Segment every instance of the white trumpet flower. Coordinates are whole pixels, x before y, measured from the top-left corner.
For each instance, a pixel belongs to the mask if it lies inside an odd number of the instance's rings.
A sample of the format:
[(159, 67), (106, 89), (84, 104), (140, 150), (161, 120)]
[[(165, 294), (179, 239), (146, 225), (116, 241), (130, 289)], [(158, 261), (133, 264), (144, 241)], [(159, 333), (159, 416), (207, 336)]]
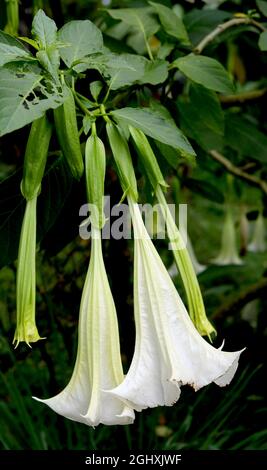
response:
[(92, 246), (90, 263), (81, 299), (78, 338), (78, 349), (76, 361), (73, 373), (69, 383), (63, 391), (54, 397), (44, 400), (36, 399), (46, 404), (53, 410), (66, 418), (92, 426), (96, 426), (101, 423), (108, 425), (123, 424), (131, 424), (134, 419), (133, 409), (124, 404), (119, 398), (107, 394), (105, 390), (112, 389), (121, 383), (124, 377), (122, 367), (120, 353), (118, 327), (115, 307), (103, 261), (100, 230), (92, 225)]
[(213, 260), (212, 259), (213, 264), (220, 265), (240, 265), (244, 264), (238, 254), (236, 240), (235, 228), (234, 223), (233, 216), (230, 208), (228, 208), (226, 214), (223, 226), (221, 242), (221, 247), (219, 255)]
[(129, 198), (129, 203), (134, 230), (135, 244), (134, 273), (134, 302), (136, 329), (136, 340), (134, 356), (129, 370), (123, 382), (109, 393), (121, 399), (138, 411), (148, 407), (155, 407), (161, 405), (169, 406), (176, 402), (180, 395), (180, 385), (190, 384), (196, 390), (212, 382), (222, 386), (229, 384), (235, 374), (241, 352), (225, 352), (213, 347), (204, 340), (195, 328), (169, 275), (146, 230), (137, 204)]
[(262, 213), (259, 213), (259, 214), (255, 222), (254, 230), (253, 234), (252, 239), (248, 246), (248, 251), (255, 252), (264, 252), (266, 249), (265, 232), (265, 228), (264, 219)]

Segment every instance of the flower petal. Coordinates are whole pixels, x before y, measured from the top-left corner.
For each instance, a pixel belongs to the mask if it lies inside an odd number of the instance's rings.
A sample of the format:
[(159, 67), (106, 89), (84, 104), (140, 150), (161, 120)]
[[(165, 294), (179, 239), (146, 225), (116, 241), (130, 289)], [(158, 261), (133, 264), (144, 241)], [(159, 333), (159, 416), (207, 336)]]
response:
[(145, 228), (137, 205), (130, 202), (135, 234), (135, 257), (134, 290), (136, 333), (136, 342), (135, 351), (132, 363), (124, 381), (110, 392), (124, 400), (139, 411), (143, 408), (161, 405), (170, 405), (179, 399), (180, 391), (180, 385), (190, 384), (196, 390), (214, 381), (220, 385), (225, 385), (230, 382), (235, 372), (241, 351), (235, 352), (225, 352), (215, 348), (206, 342), (197, 331), (189, 317), (181, 299), (170, 278), (151, 240), (146, 237), (141, 238)]
[(44, 400), (38, 400), (46, 404), (53, 410), (69, 419), (93, 426), (100, 424), (128, 424), (134, 421), (134, 413), (132, 409), (126, 408), (124, 403), (119, 398), (106, 394), (104, 390), (116, 387), (124, 379), (120, 354), (118, 330), (116, 312), (104, 265), (101, 246), (100, 230), (93, 227), (91, 259), (83, 291), (80, 310), (78, 352), (73, 374), (69, 383), (63, 391), (54, 397)]

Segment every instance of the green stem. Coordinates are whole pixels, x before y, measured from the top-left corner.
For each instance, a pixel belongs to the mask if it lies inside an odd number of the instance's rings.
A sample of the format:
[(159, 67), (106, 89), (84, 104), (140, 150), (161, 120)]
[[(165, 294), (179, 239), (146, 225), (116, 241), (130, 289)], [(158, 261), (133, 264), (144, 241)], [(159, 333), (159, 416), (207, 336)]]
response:
[(94, 117), (94, 114), (87, 109), (86, 106), (85, 106), (77, 95), (78, 95), (76, 91), (74, 93), (73, 91), (74, 98), (77, 104), (83, 112), (91, 117)]

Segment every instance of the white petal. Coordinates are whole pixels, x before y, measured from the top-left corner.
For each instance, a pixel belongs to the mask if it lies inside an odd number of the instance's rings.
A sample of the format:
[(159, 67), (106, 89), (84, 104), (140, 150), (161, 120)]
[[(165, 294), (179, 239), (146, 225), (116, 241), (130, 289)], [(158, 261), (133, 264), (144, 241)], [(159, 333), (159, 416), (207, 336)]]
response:
[(196, 390), (214, 381), (218, 381), (222, 385), (228, 383), (232, 377), (241, 351), (237, 352), (225, 352), (214, 348), (203, 339), (194, 327), (178, 294), (153, 244), (150, 239), (142, 239), (141, 235), (144, 228), (138, 207), (132, 207), (134, 227), (138, 237), (135, 241), (135, 265), (134, 290), (136, 333), (136, 345), (133, 360), (127, 375), (122, 384), (112, 390), (113, 394), (123, 399), (137, 410), (158, 405), (170, 405), (179, 399), (180, 391), (180, 385), (190, 384)]
[(54, 397), (44, 400), (39, 400), (46, 404), (53, 410), (67, 418), (93, 426), (100, 424), (127, 424), (133, 422), (134, 414), (132, 409), (126, 409), (124, 403), (116, 397), (106, 394), (104, 390), (116, 387), (124, 379), (121, 362), (116, 312), (103, 261), (100, 238), (96, 232), (92, 238), (92, 249), (90, 263), (83, 291), (80, 310), (78, 348), (77, 357), (72, 377), (69, 383), (63, 391)]

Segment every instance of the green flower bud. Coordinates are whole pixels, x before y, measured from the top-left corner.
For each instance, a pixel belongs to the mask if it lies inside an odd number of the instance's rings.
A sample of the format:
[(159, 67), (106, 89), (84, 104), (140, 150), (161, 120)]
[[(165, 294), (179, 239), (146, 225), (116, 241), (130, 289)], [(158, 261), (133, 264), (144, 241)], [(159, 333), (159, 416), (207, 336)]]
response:
[(88, 201), (92, 205), (91, 209), (91, 222), (95, 227), (100, 229), (104, 226), (105, 218), (103, 209), (104, 185), (106, 161), (104, 144), (95, 132), (95, 125), (93, 125), (93, 131), (91, 135), (87, 140), (86, 144), (85, 153), (86, 182), (87, 186)]
[(45, 168), (51, 135), (52, 128), (45, 114), (44, 116), (36, 120), (32, 123), (25, 154), (24, 162), (23, 177), (21, 186), (21, 190), (24, 197), (29, 200), (37, 196), (39, 192)]
[(142, 131), (131, 126), (129, 126), (130, 132), (136, 146), (138, 153), (146, 171), (146, 173), (150, 181), (153, 188), (155, 189), (158, 184), (164, 187), (168, 187), (167, 183), (166, 183), (162, 174), (156, 158), (147, 138)]
[(36, 285), (36, 269), (35, 265), (36, 245), (36, 208), (37, 196), (36, 196), (27, 201), (21, 232), (18, 257), (16, 294), (17, 304), (17, 324), (13, 341), (16, 347), (18, 346), (19, 342), (24, 341), (29, 345), (29, 343), (38, 341), (40, 338), (35, 321), (35, 307)]
[(138, 199), (137, 185), (133, 166), (129, 149), (127, 141), (121, 133), (118, 127), (110, 121), (109, 121), (106, 126), (108, 136), (110, 144), (116, 165), (118, 173), (122, 188), (124, 192), (124, 196), (129, 194), (133, 199), (136, 202)]
[(75, 101), (71, 90), (64, 84), (64, 92), (67, 97), (63, 104), (61, 106), (54, 110), (54, 116), (57, 135), (61, 149), (72, 174), (75, 178), (79, 180), (83, 174), (84, 168), (82, 155), (80, 146), (80, 142), (77, 124)]

